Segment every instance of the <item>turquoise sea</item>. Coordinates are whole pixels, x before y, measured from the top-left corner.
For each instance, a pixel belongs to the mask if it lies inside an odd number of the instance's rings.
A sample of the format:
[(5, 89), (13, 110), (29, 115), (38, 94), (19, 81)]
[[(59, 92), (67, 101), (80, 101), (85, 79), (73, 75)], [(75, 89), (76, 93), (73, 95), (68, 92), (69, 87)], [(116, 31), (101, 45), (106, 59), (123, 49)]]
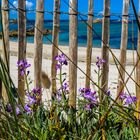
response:
[[(110, 26), (110, 46), (111, 48), (115, 48), (119, 49), (120, 48), (121, 32), (121, 27), (122, 23), (118, 21), (111, 21)], [(128, 35), (128, 49), (133, 49), (133, 46), (136, 50), (137, 44), (137, 31), (138, 33), (137, 25), (135, 21), (131, 21), (129, 22)], [(60, 27), (59, 44), (62, 45), (68, 45), (69, 41), (69, 21), (67, 20), (63, 20), (61, 21), (60, 22)], [(78, 43), (79, 47), (82, 46), (82, 47), (86, 47), (87, 39), (87, 26), (83, 21), (79, 21), (78, 24)], [(100, 37), (96, 36), (94, 32), (93, 35), (94, 33), (93, 40), (93, 47), (100, 47), (101, 45), (101, 39), (102, 27), (102, 23), (94, 23), (93, 26), (94, 29)], [(44, 28), (52, 30), (53, 22), (54, 21), (48, 20), (50, 21), (45, 21)], [(35, 22), (35, 21), (32, 20), (27, 22), (27, 29), (28, 29), (32, 28)], [(14, 24), (10, 23), (10, 30), (17, 30), (17, 24)], [(27, 41), (31, 43), (35, 42), (34, 41), (34, 38), (32, 37), (27, 37)], [(46, 44), (50, 44), (50, 43), (44, 35), (44, 37), (43, 42)], [(17, 39), (18, 38), (14, 37), (9, 38), (13, 41), (17, 41)], [(47, 36), (51, 39), (53, 37), (50, 35)], [(133, 42), (135, 43), (132, 43)], [(133, 44), (135, 45), (132, 45)]]

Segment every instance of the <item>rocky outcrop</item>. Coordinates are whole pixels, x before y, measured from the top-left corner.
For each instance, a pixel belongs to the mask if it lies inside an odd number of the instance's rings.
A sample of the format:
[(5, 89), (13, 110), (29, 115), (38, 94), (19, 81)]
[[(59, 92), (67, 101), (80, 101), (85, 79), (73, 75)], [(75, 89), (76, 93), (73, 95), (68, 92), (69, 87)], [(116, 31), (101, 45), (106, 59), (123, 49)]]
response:
[[(9, 32), (9, 36), (12, 37), (17, 37), (18, 35), (18, 31), (17, 30), (13, 30)], [(32, 29), (28, 29), (26, 32), (26, 35), (29, 36), (34, 36), (34, 28), (30, 28)], [(43, 35), (47, 35), (52, 34), (52, 30), (46, 29), (43, 30)], [(2, 32), (0, 32), (0, 39), (2, 36)]]

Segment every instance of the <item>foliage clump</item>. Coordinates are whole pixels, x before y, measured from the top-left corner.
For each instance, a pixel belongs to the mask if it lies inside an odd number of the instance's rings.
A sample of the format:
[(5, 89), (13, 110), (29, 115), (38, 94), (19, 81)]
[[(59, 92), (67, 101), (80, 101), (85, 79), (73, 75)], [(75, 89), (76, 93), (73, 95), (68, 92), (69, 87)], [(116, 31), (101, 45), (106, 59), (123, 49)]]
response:
[[(17, 91), (11, 79), (3, 62), (0, 57), (0, 78), (6, 87), (7, 93), (9, 99), (9, 103), (5, 103), (3, 99), (1, 102), (0, 125), (0, 138), (5, 139), (18, 139), (51, 140), (62, 140), (66, 139), (87, 140), (98, 140), (102, 139), (111, 140), (131, 140), (138, 139), (138, 122), (135, 116), (135, 105), (137, 100), (135, 96), (132, 96), (125, 93), (121, 93), (119, 97), (120, 101), (116, 102), (111, 96), (111, 92), (109, 91), (104, 92), (106, 102), (108, 102), (107, 107), (100, 101), (101, 88), (97, 83), (97, 88), (94, 90), (87, 88), (83, 87), (79, 89), (79, 93), (77, 99), (77, 105), (76, 109), (70, 108), (68, 104), (69, 96), (69, 86), (67, 80), (66, 81), (67, 74), (63, 72), (63, 67), (69, 64), (66, 57), (64, 54), (57, 56), (54, 58), (58, 62), (56, 66), (58, 73), (60, 85), (58, 89), (55, 98), (54, 95), (50, 106), (45, 103), (41, 101), (42, 89), (38, 88), (30, 89), (30, 85), (31, 81), (27, 80), (30, 72), (27, 70), (30, 66), (26, 60), (23, 60), (17, 63), (20, 68), (20, 75), (25, 76), (26, 82), (26, 89), (25, 93), (27, 98), (27, 101), (24, 106), (20, 101), (21, 100)], [(106, 61), (98, 57), (96, 64), (98, 69), (97, 74), (100, 81), (102, 64)]]

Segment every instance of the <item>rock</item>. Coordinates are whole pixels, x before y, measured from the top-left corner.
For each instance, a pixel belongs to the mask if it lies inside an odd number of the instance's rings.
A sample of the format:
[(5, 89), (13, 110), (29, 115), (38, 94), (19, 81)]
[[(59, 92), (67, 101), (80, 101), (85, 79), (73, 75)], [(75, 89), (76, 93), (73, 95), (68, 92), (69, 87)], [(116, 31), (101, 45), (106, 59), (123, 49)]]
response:
[[(12, 37), (17, 37), (18, 35), (18, 31), (17, 30), (13, 30), (9, 32), (9, 36)], [(34, 36), (34, 28), (29, 28), (31, 29), (27, 29), (26, 34), (28, 36)], [(48, 29), (44, 29), (43, 31), (43, 35), (47, 35), (52, 34), (52, 31)], [(2, 36), (2, 32), (0, 32), (0, 39)]]

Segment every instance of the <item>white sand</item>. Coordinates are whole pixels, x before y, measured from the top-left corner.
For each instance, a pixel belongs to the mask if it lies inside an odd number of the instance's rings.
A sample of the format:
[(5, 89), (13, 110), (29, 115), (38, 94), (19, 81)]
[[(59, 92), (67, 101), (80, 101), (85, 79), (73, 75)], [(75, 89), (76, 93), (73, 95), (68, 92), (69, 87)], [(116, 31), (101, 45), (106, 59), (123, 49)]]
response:
[[(17, 84), (17, 69), (16, 65), (17, 59), (17, 49), (18, 51), (17, 43), (15, 42), (10, 42), (10, 50), (11, 54), (10, 61), (10, 68), (11, 76), (15, 84), (16, 86)], [(117, 80), (118, 74), (116, 66), (115, 66), (111, 55), (110, 53), (110, 57), (109, 80), (109, 85), (111, 92), (111, 93), (113, 96), (114, 97), (116, 93)], [(45, 70), (50, 76), (51, 70), (51, 59), (50, 61), (51, 55), (51, 45), (48, 45), (44, 44), (43, 49), (43, 62), (42, 69)], [(27, 47), (27, 59), (31, 65), (31, 69), (30, 67), (31, 72), (30, 76), (33, 81), (34, 75), (34, 68), (33, 64), (34, 60), (33, 61), (34, 51), (34, 44), (29, 44), (28, 42)], [(85, 60), (86, 56), (86, 48), (82, 47), (79, 47), (78, 50), (78, 65), (84, 72), (86, 68)], [(93, 48), (92, 61), (92, 69), (91, 67), (92, 73), (92, 78), (96, 83), (97, 81), (97, 76), (94, 71), (94, 70), (98, 68), (95, 65), (96, 57), (101, 55), (101, 49), (99, 48)], [(130, 74), (133, 68), (133, 52), (129, 50), (127, 52), (127, 62), (126, 71)], [(80, 87), (84, 87), (85, 83), (85, 75), (81, 72), (78, 69), (78, 78), (77, 82), (78, 90)], [(127, 86), (130, 93), (135, 94), (135, 85), (133, 81), (131, 80), (129, 80)], [(68, 47), (66, 46), (60, 46), (60, 49), (65, 53), (68, 55)], [(119, 58), (119, 50), (114, 50), (116, 49), (112, 50), (116, 57)], [(68, 66), (66, 67), (64, 67), (64, 72), (68, 72)], [(0, 44), (0, 51), (2, 51), (2, 43), (1, 43)], [(43, 98), (46, 98), (46, 94), (45, 94)], [(134, 73), (132, 77), (134, 78)], [(33, 87), (33, 84), (30, 86)], [(126, 77), (127, 79), (127, 74)], [(67, 80), (68, 82), (68, 77)], [(1, 41), (0, 39), (0, 43)]]

